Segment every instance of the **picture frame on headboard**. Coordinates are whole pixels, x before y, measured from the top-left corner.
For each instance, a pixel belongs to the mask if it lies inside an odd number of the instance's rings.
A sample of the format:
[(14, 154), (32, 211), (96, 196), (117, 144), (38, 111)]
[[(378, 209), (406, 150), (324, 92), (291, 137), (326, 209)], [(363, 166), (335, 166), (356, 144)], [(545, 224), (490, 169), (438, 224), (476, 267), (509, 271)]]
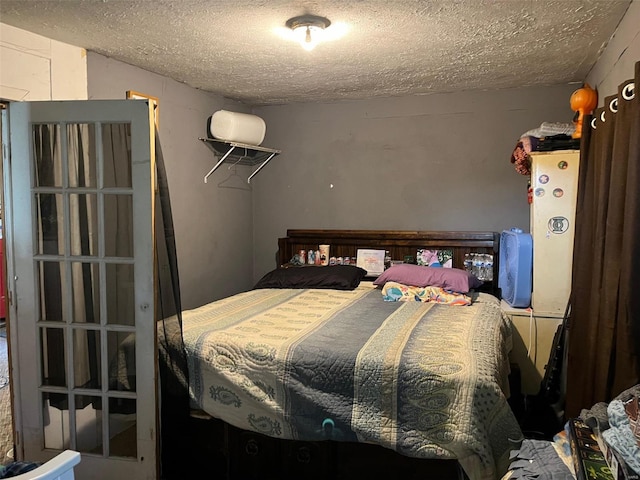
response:
[(418, 249), (416, 256), (418, 265), (436, 267), (453, 268), (453, 253), (451, 250), (433, 249)]
[(159, 101), (158, 97), (156, 97), (131, 90), (126, 90), (126, 99), (145, 99), (150, 101), (153, 106), (154, 110), (154, 117), (155, 123), (157, 128), (159, 128)]
[(384, 264), (385, 250), (369, 249), (357, 249), (357, 255), (356, 259), (358, 267), (362, 268), (367, 271), (367, 276), (378, 276), (384, 272)]

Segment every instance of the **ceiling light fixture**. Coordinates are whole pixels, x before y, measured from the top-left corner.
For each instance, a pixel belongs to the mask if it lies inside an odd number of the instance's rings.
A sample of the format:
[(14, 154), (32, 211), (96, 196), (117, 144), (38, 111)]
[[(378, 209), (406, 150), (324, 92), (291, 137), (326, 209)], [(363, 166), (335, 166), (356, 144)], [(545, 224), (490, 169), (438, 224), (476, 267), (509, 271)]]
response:
[(326, 18), (313, 15), (302, 15), (287, 20), (286, 26), (292, 30), (294, 38), (298, 41), (303, 48), (308, 51), (313, 50), (318, 43), (323, 39), (324, 31), (332, 23)]

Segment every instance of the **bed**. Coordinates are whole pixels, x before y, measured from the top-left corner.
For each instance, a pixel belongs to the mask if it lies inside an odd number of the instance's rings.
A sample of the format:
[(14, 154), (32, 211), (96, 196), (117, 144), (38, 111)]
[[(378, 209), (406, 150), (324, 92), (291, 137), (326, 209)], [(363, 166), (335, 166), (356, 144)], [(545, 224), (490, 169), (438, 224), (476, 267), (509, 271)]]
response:
[[(517, 448), (523, 436), (508, 403), (508, 354), (511, 347), (511, 324), (501, 312), (494, 281), (488, 281), (463, 294), (473, 300), (467, 307), (428, 301), (388, 301), (382, 294), (384, 285), (375, 285), (376, 279), (367, 277), (356, 266), (332, 267), (296, 266), (286, 268), (298, 250), (316, 249), (319, 244), (330, 244), (332, 257), (355, 257), (358, 248), (383, 249), (395, 260), (415, 255), (418, 249), (445, 249), (452, 254), (452, 273), (464, 272), (465, 254), (491, 254), (498, 260), (499, 235), (493, 232), (424, 232), (349, 230), (290, 230), (279, 240), (277, 281), (286, 273), (286, 283), (257, 283), (259, 287), (183, 313), (183, 337), (188, 360), (190, 396), (194, 412), (221, 420), (229, 478), (353, 478), (368, 468), (380, 474), (386, 468), (416, 472), (438, 472), (436, 465), (453, 465), (453, 475), (480, 480), (499, 478), (507, 470), (510, 449)], [(303, 285), (296, 283), (299, 276), (331, 276), (331, 284), (324, 279)], [(350, 465), (356, 458), (366, 458), (366, 465)], [(261, 464), (247, 467), (250, 459), (261, 458)], [(375, 458), (384, 460), (377, 468)], [(406, 474), (395, 478), (414, 478)]]

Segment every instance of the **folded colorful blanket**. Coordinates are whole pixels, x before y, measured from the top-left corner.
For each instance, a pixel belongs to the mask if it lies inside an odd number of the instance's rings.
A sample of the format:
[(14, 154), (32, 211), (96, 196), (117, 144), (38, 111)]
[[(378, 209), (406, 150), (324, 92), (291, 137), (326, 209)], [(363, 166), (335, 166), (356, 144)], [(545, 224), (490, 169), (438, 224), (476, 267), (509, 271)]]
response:
[(384, 301), (408, 301), (431, 302), (453, 305), (459, 305), (464, 306), (471, 305), (472, 301), (471, 297), (457, 292), (452, 292), (439, 287), (431, 286), (421, 287), (404, 285), (396, 282), (386, 282), (382, 289), (382, 293)]

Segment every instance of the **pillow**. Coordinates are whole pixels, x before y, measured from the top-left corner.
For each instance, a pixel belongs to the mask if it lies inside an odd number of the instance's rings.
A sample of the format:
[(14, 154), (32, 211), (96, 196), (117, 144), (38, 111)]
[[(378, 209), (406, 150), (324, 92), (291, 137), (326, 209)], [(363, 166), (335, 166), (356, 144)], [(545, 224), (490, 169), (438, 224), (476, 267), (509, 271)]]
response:
[(366, 274), (366, 270), (356, 266), (346, 265), (336, 265), (332, 266), (318, 266), (279, 268), (272, 271), (263, 276), (255, 285), (254, 289), (267, 288), (320, 288), (344, 290), (351, 290), (355, 289)]
[(375, 286), (383, 285), (389, 281), (397, 282), (405, 285), (422, 287), (429, 286), (436, 286), (451, 291), (463, 293), (469, 292), (471, 289), (479, 287), (483, 282), (479, 280), (476, 276), (464, 270), (456, 268), (444, 268), (423, 266), (411, 264), (401, 264), (392, 266), (386, 270), (373, 282)]

